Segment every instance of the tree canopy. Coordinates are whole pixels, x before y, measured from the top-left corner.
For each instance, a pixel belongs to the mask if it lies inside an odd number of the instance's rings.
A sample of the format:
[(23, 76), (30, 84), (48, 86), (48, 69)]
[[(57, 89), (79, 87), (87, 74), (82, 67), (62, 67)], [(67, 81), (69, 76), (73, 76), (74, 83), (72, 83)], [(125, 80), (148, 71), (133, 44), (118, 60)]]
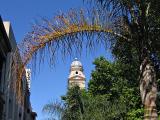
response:
[[(137, 82), (137, 78), (134, 76), (126, 76), (125, 72), (128, 67), (129, 70), (129, 66), (127, 66), (126, 70), (125, 68), (126, 66), (118, 61), (112, 62), (107, 61), (104, 57), (99, 57), (94, 60), (93, 64), (95, 65), (95, 69), (92, 71), (91, 75), (91, 79), (88, 84), (88, 90), (80, 90), (78, 86), (68, 89), (68, 91), (66, 95), (62, 97), (62, 98), (65, 108), (61, 115), (65, 115), (65, 117), (61, 119), (64, 120), (68, 118), (68, 119), (73, 120), (71, 119), (84, 120), (91, 120), (89, 119), (104, 120), (108, 119), (111, 120), (139, 120), (143, 119), (143, 107), (141, 104), (140, 96), (138, 90)], [(132, 74), (133, 70), (131, 70), (127, 72), (131, 74)], [(55, 110), (54, 107), (53, 110)]]

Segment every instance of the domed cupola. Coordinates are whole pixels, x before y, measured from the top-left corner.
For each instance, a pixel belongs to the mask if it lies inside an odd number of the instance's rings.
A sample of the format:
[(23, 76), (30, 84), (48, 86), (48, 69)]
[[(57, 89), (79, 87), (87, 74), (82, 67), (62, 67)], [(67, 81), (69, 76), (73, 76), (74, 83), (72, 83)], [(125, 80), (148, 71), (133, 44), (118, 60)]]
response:
[(76, 70), (84, 71), (83, 70), (82, 64), (76, 57), (75, 59), (71, 64), (71, 71)]

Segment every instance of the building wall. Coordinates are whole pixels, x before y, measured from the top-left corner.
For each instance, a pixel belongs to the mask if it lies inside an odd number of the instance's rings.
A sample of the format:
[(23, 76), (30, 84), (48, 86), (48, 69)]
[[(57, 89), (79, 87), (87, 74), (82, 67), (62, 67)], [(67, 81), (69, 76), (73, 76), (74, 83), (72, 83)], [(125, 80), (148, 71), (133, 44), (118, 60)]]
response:
[[(32, 117), (34, 117), (35, 119), (36, 113), (35, 116), (32, 116), (32, 110), (30, 102), (30, 95), (26, 77), (24, 74), (22, 81), (21, 79), (21, 91), (22, 99), (19, 100), (17, 93), (17, 89), (16, 85), (17, 79), (17, 72), (14, 66), (17, 62), (15, 58), (14, 53), (16, 49), (16, 43), (13, 32), (11, 26), (10, 22), (2, 22), (1, 17), (0, 20), (0, 62), (3, 64), (0, 64), (0, 108), (0, 120), (33, 120)], [(20, 55), (17, 55), (20, 57), (17, 59), (21, 60)]]
[(76, 86), (79, 86), (81, 90), (82, 89), (85, 89), (85, 80), (84, 79), (78, 80), (74, 79), (70, 79), (69, 82), (69, 88)]
[(1, 105), (0, 110), (0, 119), (3, 120), (5, 117), (4, 110), (5, 112), (6, 98), (6, 93), (5, 95), (6, 91), (5, 88), (7, 87), (6, 84), (7, 79), (5, 79), (6, 66), (8, 61), (7, 59), (7, 55), (11, 50), (11, 48), (8, 37), (7, 36), (3, 23), (1, 17), (0, 20), (0, 60), (1, 64), (0, 67), (1, 65), (0, 70), (0, 107)]

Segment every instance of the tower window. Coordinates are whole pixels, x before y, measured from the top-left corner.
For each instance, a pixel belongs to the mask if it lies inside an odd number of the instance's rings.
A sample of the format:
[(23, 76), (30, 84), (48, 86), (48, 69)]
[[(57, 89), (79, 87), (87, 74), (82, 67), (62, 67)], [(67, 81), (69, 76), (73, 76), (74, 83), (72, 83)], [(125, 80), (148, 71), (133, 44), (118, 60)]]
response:
[(78, 71), (76, 71), (76, 74), (78, 74)]

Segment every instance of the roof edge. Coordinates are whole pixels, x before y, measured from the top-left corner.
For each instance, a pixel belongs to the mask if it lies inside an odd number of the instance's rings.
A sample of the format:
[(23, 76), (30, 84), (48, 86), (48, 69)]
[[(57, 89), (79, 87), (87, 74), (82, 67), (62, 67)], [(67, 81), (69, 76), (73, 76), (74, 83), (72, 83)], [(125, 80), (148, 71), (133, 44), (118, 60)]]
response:
[(10, 52), (12, 48), (11, 47), (10, 41), (7, 35), (6, 30), (4, 26), (3, 21), (0, 15), (0, 31), (1, 31), (3, 36), (5, 39), (5, 41), (4, 41), (6, 44), (9, 51)]

